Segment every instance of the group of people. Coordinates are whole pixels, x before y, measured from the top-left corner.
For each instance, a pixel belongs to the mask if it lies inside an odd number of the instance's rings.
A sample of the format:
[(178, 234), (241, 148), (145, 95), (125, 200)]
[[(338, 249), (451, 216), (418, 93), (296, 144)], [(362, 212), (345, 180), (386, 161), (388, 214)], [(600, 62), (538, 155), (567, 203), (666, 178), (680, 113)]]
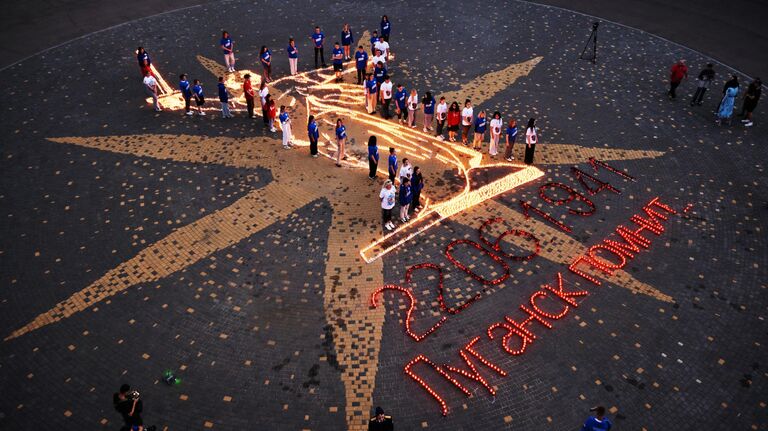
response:
[[(736, 74), (732, 74), (730, 78), (724, 85), (720, 102), (715, 112), (715, 124), (730, 124), (734, 113), (735, 101), (738, 94), (740, 85)], [(748, 86), (744, 97), (740, 116), (743, 117), (741, 121), (746, 128), (754, 126), (753, 113), (761, 95), (762, 83), (759, 77), (753, 80)], [(714, 79), (715, 75), (713, 64), (709, 63), (698, 73), (696, 90), (690, 102), (690, 106), (702, 106), (704, 96)], [(688, 68), (685, 60), (681, 59), (670, 68), (670, 87), (667, 93), (670, 99), (676, 99), (676, 90), (683, 80), (688, 77)]]

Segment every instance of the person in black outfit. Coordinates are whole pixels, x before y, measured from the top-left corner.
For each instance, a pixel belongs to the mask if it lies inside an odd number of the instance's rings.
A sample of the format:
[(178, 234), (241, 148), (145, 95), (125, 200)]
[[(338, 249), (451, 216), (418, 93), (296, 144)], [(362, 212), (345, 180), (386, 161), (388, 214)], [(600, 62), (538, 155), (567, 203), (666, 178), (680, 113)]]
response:
[(703, 105), (703, 97), (714, 78), (715, 74), (712, 63), (708, 63), (705, 68), (701, 70), (698, 76), (697, 87), (696, 91), (690, 103), (690, 106), (699, 105)]
[(122, 415), (125, 425), (122, 429), (125, 430), (134, 430), (143, 431), (143, 420), (141, 416), (143, 408), (143, 403), (137, 396), (133, 396), (130, 386), (127, 384), (122, 384), (118, 393), (113, 394), (113, 400), (114, 408)]
[(421, 172), (420, 167), (416, 166), (413, 171), (412, 175), (412, 179), (411, 186), (413, 194), (412, 198), (412, 202), (409, 208), (410, 212), (419, 212), (422, 207), (420, 203), (420, 195), (422, 190), (424, 186), (424, 181), (423, 176)]
[(394, 428), (391, 416), (384, 415), (384, 410), (380, 407), (376, 407), (375, 411), (376, 415), (370, 419), (368, 426), (368, 431), (393, 431)]

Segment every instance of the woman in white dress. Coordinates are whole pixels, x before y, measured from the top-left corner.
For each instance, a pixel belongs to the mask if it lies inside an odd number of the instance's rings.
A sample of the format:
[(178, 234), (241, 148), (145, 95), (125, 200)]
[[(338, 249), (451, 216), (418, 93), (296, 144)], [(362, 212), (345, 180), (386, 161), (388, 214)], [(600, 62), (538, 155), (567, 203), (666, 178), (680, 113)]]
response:
[(491, 131), (490, 135), (489, 154), (493, 159), (498, 153), (498, 149), (499, 141), (503, 123), (501, 117), (500, 112), (496, 111), (493, 115), (492, 119), (490, 123)]

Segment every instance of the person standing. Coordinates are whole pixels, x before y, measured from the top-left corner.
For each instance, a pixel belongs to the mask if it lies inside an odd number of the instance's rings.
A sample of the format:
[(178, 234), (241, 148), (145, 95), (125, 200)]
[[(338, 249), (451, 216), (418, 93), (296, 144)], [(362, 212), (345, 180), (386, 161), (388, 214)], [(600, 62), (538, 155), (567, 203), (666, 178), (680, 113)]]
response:
[(310, 155), (314, 158), (318, 158), (318, 151), (319, 129), (317, 123), (316, 123), (314, 115), (310, 115), (308, 119), (308, 126), (307, 128), (310, 145)]
[(408, 211), (412, 201), (412, 190), (410, 184), (410, 180), (406, 178), (401, 179), (401, 183), (399, 193), (400, 215), (400, 221), (404, 223), (410, 220), (408, 213)]
[(362, 45), (359, 45), (355, 53), (355, 57), (357, 76), (357, 85), (362, 85), (368, 61), (368, 54), (364, 50)]
[(138, 47), (136, 52), (137, 54), (137, 59), (140, 70), (142, 77), (146, 76), (148, 72), (151, 74), (151, 59), (149, 55), (142, 46)]
[(703, 97), (705, 93), (709, 87), (714, 77), (715, 74), (712, 63), (708, 63), (705, 68), (701, 70), (698, 76), (697, 81), (697, 88), (695, 93), (690, 103), (690, 106), (699, 105), (703, 105)]
[(684, 59), (680, 59), (676, 64), (671, 67), (670, 74), (670, 88), (668, 94), (673, 101), (676, 97), (676, 90), (684, 78), (687, 78), (688, 69), (686, 63)]
[(459, 126), (461, 122), (461, 112), (458, 103), (455, 101), (453, 101), (449, 109), (447, 117), (447, 121), (449, 140), (452, 142), (456, 142), (457, 134), (459, 130)]
[(181, 74), (180, 77), (179, 87), (181, 94), (184, 99), (185, 103), (185, 111), (186, 115), (190, 116), (194, 115), (190, 108), (192, 95), (190, 84), (187, 79), (187, 74)]
[(431, 126), (433, 121), (435, 106), (435, 101), (430, 91), (427, 91), (422, 101), (423, 113), (423, 132), (427, 132), (433, 130)]
[(206, 115), (202, 108), (205, 104), (205, 100), (202, 85), (199, 80), (195, 79), (193, 82), (194, 85), (192, 89), (194, 96), (199, 116), (204, 116)]
[(117, 393), (113, 394), (113, 403), (114, 407), (122, 416), (126, 426), (131, 430), (138, 430), (140, 431), (144, 429), (143, 420), (141, 416), (143, 408), (143, 403), (137, 391), (131, 391), (129, 384), (122, 384)]
[(297, 73), (298, 52), (298, 48), (296, 46), (294, 38), (289, 38), (289, 44), (287, 48), (287, 52), (289, 61), (290, 71), (291, 75), (296, 75)]
[(335, 42), (334, 47), (332, 51), (332, 63), (336, 78), (336, 82), (342, 82), (342, 76), (344, 56), (341, 48), (339, 42)]
[(385, 81), (381, 84), (380, 93), (381, 100), (382, 104), (382, 116), (385, 120), (391, 118), (389, 110), (390, 105), (392, 98), (392, 88), (393, 84), (391, 83), (389, 75), (385, 75)]
[(383, 82), (384, 82), (384, 78), (388, 73), (387, 74), (387, 69), (383, 62), (379, 62), (374, 69), (374, 77), (376, 81), (377, 85), (377, 87), (380, 91), (380, 87)]
[(420, 194), (424, 186), (424, 179), (419, 166), (414, 167), (411, 179), (411, 187), (413, 195), (412, 200), (410, 211), (415, 212), (419, 212), (422, 207), (420, 203)]
[(275, 127), (275, 120), (277, 116), (277, 109), (275, 101), (271, 97), (270, 95), (267, 95), (265, 100), (267, 109), (266, 110), (268, 120), (268, 124), (270, 132), (274, 133), (278, 130)]
[(376, 136), (370, 136), (368, 142), (368, 152), (369, 174), (369, 178), (372, 182), (376, 177), (379, 159), (379, 154), (377, 144), (377, 140)]
[(271, 75), (271, 52), (266, 46), (262, 46), (260, 52), (260, 59), (263, 69), (263, 81), (267, 83), (272, 82)]
[(396, 114), (400, 124), (404, 124), (408, 119), (407, 99), (408, 95), (406, 90), (402, 84), (397, 84), (397, 91), (395, 95)]
[(485, 111), (480, 111), (474, 123), (473, 149), (479, 151), (481, 150), (482, 143), (487, 126), (487, 121)]
[(378, 85), (373, 75), (369, 73), (368, 78), (365, 83), (365, 92), (367, 104), (367, 110), (368, 114), (374, 114), (376, 109), (378, 90)]
[(436, 111), (437, 119), (436, 136), (441, 140), (445, 139), (443, 135), (444, 129), (446, 122), (448, 110), (448, 106), (445, 100), (445, 97), (441, 96), (440, 101), (437, 106)]
[(335, 132), (337, 141), (337, 149), (336, 166), (341, 168), (341, 160), (346, 160), (347, 158), (345, 151), (345, 145), (347, 136), (345, 127), (341, 118), (337, 119)]
[[(381, 203), (382, 213), (382, 221), (384, 228), (390, 231), (395, 228), (391, 220), (392, 214), (392, 209), (394, 208), (396, 200), (396, 195), (392, 180), (386, 180), (381, 190), (379, 197)], [(369, 430), (371, 429), (369, 423)]]
[(152, 75), (150, 71), (146, 71), (143, 79), (143, 83), (145, 91), (148, 96), (152, 97), (154, 110), (158, 112), (162, 111), (158, 104), (157, 83), (156, 79)]
[(279, 119), (282, 131), (282, 143), (284, 149), (290, 149), (293, 145), (291, 127), (291, 122), (290, 117), (285, 105), (281, 105), (280, 110)]
[(745, 127), (752, 127), (753, 125), (752, 115), (761, 95), (761, 89), (762, 83), (760, 77), (754, 79), (748, 87), (743, 104), (741, 115), (747, 117), (741, 121), (743, 122)]
[(416, 128), (416, 117), (415, 113), (418, 108), (419, 102), (417, 91), (414, 89), (412, 89), (409, 96), (407, 100), (408, 112), (408, 125), (412, 128)]
[(489, 154), (493, 159), (498, 153), (498, 147), (503, 123), (500, 112), (496, 111), (493, 115), (490, 124), (491, 131), (490, 132)]
[(410, 180), (413, 172), (413, 168), (407, 158), (402, 159), (402, 166), (399, 171), (399, 180), (401, 185), (405, 179)]
[(265, 81), (262, 80), (260, 84), (259, 93), (258, 91), (262, 112), (264, 125), (266, 128), (269, 124), (268, 108), (267, 99), (269, 95), (269, 90), (267, 86)]
[(506, 139), (505, 154), (504, 156), (506, 161), (511, 162), (514, 160), (513, 151), (514, 145), (516, 140), (517, 132), (516, 122), (515, 119), (510, 119), (508, 126), (506, 130)]
[(396, 151), (395, 147), (389, 147), (388, 167), (388, 171), (389, 179), (393, 184), (398, 171), (398, 165)]
[(255, 92), (253, 91), (250, 74), (246, 74), (244, 76), (243, 89), (244, 95), (246, 102), (248, 115), (249, 119), (254, 117), (255, 97)]
[(391, 31), (391, 24), (387, 16), (388, 15), (383, 15), (381, 21), (380, 25), (381, 31), (381, 35), (384, 40), (384, 41), (389, 42), (390, 35)]
[(530, 165), (533, 163), (535, 148), (538, 140), (537, 133), (537, 129), (535, 125), (535, 118), (530, 118), (528, 124), (526, 128), (526, 146), (524, 162), (528, 165)]
[(344, 24), (343, 29), (341, 33), (341, 40), (344, 53), (344, 60), (350, 60), (350, 47), (354, 42), (354, 38), (350, 28), (349, 24)]
[(375, 47), (376, 51), (380, 51), (384, 59), (385, 64), (386, 63), (389, 57), (390, 51), (390, 47), (388, 43), (383, 38), (379, 38), (374, 47)]
[(462, 121), (462, 143), (466, 146), (468, 146), (468, 134), (472, 125), (474, 117), (473, 110), (470, 99), (466, 99), (465, 102), (464, 107), (461, 113)]
[(324, 48), (323, 43), (325, 37), (319, 26), (316, 26), (314, 32), (310, 37), (313, 41), (314, 47), (314, 54), (315, 68), (318, 69), (318, 56), (321, 62), (322, 67), (326, 67), (324, 56)]
[(218, 92), (220, 104), (221, 104), (222, 118), (232, 118), (229, 107), (229, 98), (230, 96), (226, 87), (224, 83), (224, 78), (219, 76), (217, 85), (218, 87)]
[(716, 124), (724, 125), (725, 124), (730, 124), (733, 113), (735, 103), (735, 99), (738, 93), (738, 87), (728, 87), (724, 95), (717, 113), (717, 117)]
[(377, 48), (377, 49), (373, 50), (375, 51), (375, 55), (371, 58), (373, 64), (375, 65), (379, 63), (383, 63), (386, 68), (386, 58), (381, 50)]
[(612, 424), (610, 420), (604, 417), (605, 415), (605, 408), (601, 405), (589, 410), (595, 412), (595, 416), (590, 416), (585, 422), (580, 431), (608, 431), (612, 428)]
[(376, 55), (376, 51), (375, 46), (376, 42), (379, 40), (378, 31), (374, 31), (370, 39), (369, 40), (371, 48), (371, 55)]
[(235, 58), (233, 49), (234, 47), (234, 43), (231, 38), (227, 31), (223, 31), (222, 36), (220, 40), (220, 45), (223, 51), (225, 64), (228, 72), (235, 72)]

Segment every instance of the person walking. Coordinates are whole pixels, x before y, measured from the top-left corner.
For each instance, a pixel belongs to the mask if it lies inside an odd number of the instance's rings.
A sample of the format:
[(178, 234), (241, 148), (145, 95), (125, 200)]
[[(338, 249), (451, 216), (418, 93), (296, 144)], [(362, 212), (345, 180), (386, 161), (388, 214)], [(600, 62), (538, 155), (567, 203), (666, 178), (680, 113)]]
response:
[(580, 431), (608, 431), (612, 428), (612, 424), (610, 420), (605, 417), (605, 408), (602, 406), (598, 406), (589, 410), (595, 412), (595, 416), (590, 416), (585, 422)]
[(498, 153), (498, 147), (503, 123), (500, 112), (496, 111), (493, 116), (490, 122), (490, 130), (489, 154), (493, 159)]
[(380, 63), (376, 63), (376, 67), (375, 67), (373, 72), (377, 85), (378, 90), (380, 91), (380, 86), (384, 81), (384, 77), (388, 75), (386, 65), (382, 62), (378, 62)]
[(315, 120), (314, 115), (310, 115), (308, 119), (308, 125), (307, 129), (310, 146), (310, 155), (314, 158), (318, 158), (318, 148), (319, 132), (319, 128)]
[(389, 58), (390, 50), (389, 43), (382, 38), (379, 38), (375, 44), (375, 50), (380, 53), (381, 57), (382, 55), (385, 65)]
[(228, 72), (235, 72), (235, 58), (233, 48), (234, 50), (234, 43), (232, 39), (227, 31), (223, 31), (222, 36), (220, 40), (220, 45), (223, 51), (225, 65)]
[(217, 86), (218, 90), (219, 99), (221, 106), (222, 118), (231, 118), (233, 117), (230, 112), (229, 103), (229, 99), (230, 95), (224, 83), (224, 77), (219, 77)]
[(412, 212), (419, 212), (423, 208), (420, 202), (420, 195), (422, 190), (424, 186), (424, 179), (419, 166), (414, 167), (411, 179), (411, 187), (413, 195), (410, 210)]
[(395, 181), (395, 179), (398, 172), (398, 163), (397, 159), (396, 150), (393, 146), (389, 148), (388, 165), (388, 171), (389, 179), (393, 184)]
[(251, 120), (254, 116), (255, 99), (256, 95), (252, 88), (251, 77), (249, 73), (244, 75), (243, 89), (244, 95), (246, 101), (248, 116)]
[(436, 136), (441, 140), (445, 139), (443, 134), (446, 122), (448, 110), (448, 106), (445, 100), (445, 97), (441, 97), (436, 109), (437, 120), (436, 121)]
[(471, 126), (473, 122), (474, 116), (473, 110), (470, 99), (466, 99), (465, 102), (464, 107), (461, 113), (462, 121), (462, 143), (466, 146), (468, 146), (468, 136)]
[(335, 132), (337, 140), (337, 149), (336, 166), (341, 168), (341, 160), (346, 160), (347, 158), (345, 151), (345, 145), (347, 136), (345, 127), (341, 118), (337, 119)]
[(516, 123), (515, 119), (510, 119), (506, 131), (505, 154), (504, 156), (506, 161), (511, 162), (514, 160), (513, 151), (514, 146), (518, 130), (517, 131)]
[(369, 178), (372, 182), (376, 177), (379, 159), (379, 153), (377, 144), (377, 140), (376, 136), (370, 136), (368, 142), (368, 154), (369, 174)]
[(670, 99), (674, 100), (676, 97), (676, 90), (684, 78), (687, 78), (688, 69), (686, 65), (686, 61), (683, 58), (670, 68), (670, 88), (668, 92)]
[(735, 103), (735, 99), (738, 93), (738, 87), (728, 87), (724, 95), (717, 113), (717, 117), (716, 124), (724, 125), (726, 124), (730, 125)]
[(709, 87), (715, 75), (713, 66), (710, 62), (705, 68), (701, 70), (698, 76), (697, 81), (697, 88), (691, 101), (689, 106), (699, 105), (703, 105), (703, 99), (704, 95)]
[(408, 125), (412, 128), (416, 128), (416, 110), (418, 109), (419, 101), (417, 91), (414, 89), (412, 89), (409, 96), (407, 100), (408, 112)]
[(480, 152), (482, 145), (482, 143), (487, 126), (487, 121), (485, 111), (481, 110), (475, 120), (474, 125), (473, 149)]
[(385, 81), (381, 85), (380, 92), (380, 96), (382, 104), (382, 116), (385, 120), (391, 118), (389, 110), (390, 105), (392, 98), (392, 89), (393, 85), (391, 82), (389, 75), (385, 75)]
[(265, 81), (261, 80), (259, 91), (258, 93), (260, 101), (262, 112), (264, 125), (266, 128), (269, 124), (268, 107), (267, 103), (267, 99), (269, 95), (269, 90), (267, 86)]
[(453, 101), (449, 108), (447, 118), (448, 134), (450, 142), (455, 142), (458, 140), (456, 138), (459, 130), (459, 126), (461, 122), (461, 112), (458, 103), (455, 101)]
[(199, 80), (195, 79), (192, 84), (194, 84), (192, 89), (194, 96), (198, 113), (201, 117), (206, 115), (202, 108), (205, 103), (205, 99), (203, 91), (202, 85)]
[(334, 47), (332, 51), (332, 62), (333, 68), (336, 78), (335, 82), (342, 82), (342, 76), (344, 56), (343, 51), (340, 47), (339, 42), (335, 42)]
[(400, 221), (404, 223), (410, 220), (408, 212), (410, 206), (412, 201), (412, 192), (409, 179), (406, 178), (401, 180), (401, 183), (399, 193), (400, 215)]
[(389, 42), (389, 40), (391, 32), (391, 24), (387, 16), (388, 15), (383, 15), (381, 21), (380, 25), (381, 31), (381, 35), (384, 40), (384, 41)]
[(272, 58), (271, 56), (271, 52), (266, 46), (262, 46), (260, 52), (260, 60), (262, 65), (263, 71), (263, 82), (268, 83), (272, 81), (271, 76), (271, 62)]
[(194, 115), (190, 108), (191, 104), (192, 93), (190, 84), (187, 79), (187, 74), (181, 74), (179, 78), (180, 79), (179, 86), (180, 91), (185, 103), (185, 111), (186, 115), (190, 116)]
[(363, 84), (363, 80), (365, 75), (366, 70), (368, 61), (368, 54), (364, 50), (362, 45), (359, 45), (355, 53), (355, 57), (357, 76), (357, 84), (359, 85)]
[(153, 106), (155, 111), (158, 112), (162, 111), (158, 103), (158, 96), (157, 91), (158, 87), (156, 79), (152, 75), (150, 71), (146, 71), (143, 79), (143, 83), (145, 91), (145, 93), (153, 99)]
[(288, 55), (290, 70), (291, 75), (297, 75), (298, 50), (294, 38), (289, 38), (289, 44), (286, 50)]
[(743, 122), (745, 127), (752, 127), (754, 123), (752, 118), (753, 112), (756, 107), (761, 95), (761, 89), (762, 83), (759, 77), (753, 80), (748, 87), (744, 100), (742, 108), (741, 115), (747, 117), (741, 121)]
[(368, 114), (374, 114), (376, 109), (378, 90), (378, 84), (374, 78), (373, 74), (369, 73), (366, 78), (368, 78), (365, 83), (365, 93), (367, 104), (367, 110)]
[(387, 60), (381, 49), (375, 48), (375, 53), (371, 59), (373, 64), (375, 65), (379, 63), (383, 63), (386, 68), (386, 64)]
[(371, 50), (371, 56), (376, 55), (376, 50), (375, 45), (378, 40), (379, 40), (378, 31), (374, 31), (370, 39), (369, 39)]
[(143, 47), (139, 46), (136, 51), (138, 63), (142, 77), (146, 76), (147, 72), (151, 74), (151, 59), (149, 55)]
[(345, 23), (342, 30), (341, 35), (341, 43), (343, 48), (344, 54), (344, 60), (350, 60), (350, 47), (354, 42), (354, 38), (349, 25)]
[(537, 133), (537, 129), (535, 125), (535, 118), (530, 118), (528, 124), (526, 128), (526, 145), (525, 156), (524, 160), (525, 164), (530, 165), (533, 163), (535, 149), (538, 139)]
[(434, 130), (431, 127), (434, 116), (435, 105), (435, 101), (430, 91), (427, 91), (422, 101), (423, 113), (423, 132), (426, 132)]
[(321, 60), (322, 67), (326, 67), (324, 56), (324, 48), (323, 43), (325, 37), (319, 26), (316, 26), (314, 32), (309, 38), (313, 40), (314, 48), (314, 54), (315, 68), (318, 69), (318, 58)]
[(382, 222), (385, 229), (389, 231), (393, 230), (395, 227), (392, 222), (392, 209), (394, 208), (396, 201), (396, 195), (392, 180), (386, 180), (379, 195), (382, 211)]
[(282, 131), (282, 143), (284, 149), (291, 149), (293, 146), (291, 126), (291, 122), (290, 118), (289, 113), (285, 105), (281, 105), (280, 110), (279, 119)]
[(267, 109), (265, 110), (267, 111), (268, 125), (270, 132), (274, 133), (278, 130), (275, 127), (275, 120), (277, 116), (277, 109), (275, 101), (271, 97), (270, 95), (267, 95), (265, 100)]
[(398, 120), (400, 124), (404, 124), (408, 120), (408, 116), (407, 101), (408, 95), (407, 91), (402, 84), (397, 84), (397, 91), (395, 94), (395, 105), (396, 113)]

